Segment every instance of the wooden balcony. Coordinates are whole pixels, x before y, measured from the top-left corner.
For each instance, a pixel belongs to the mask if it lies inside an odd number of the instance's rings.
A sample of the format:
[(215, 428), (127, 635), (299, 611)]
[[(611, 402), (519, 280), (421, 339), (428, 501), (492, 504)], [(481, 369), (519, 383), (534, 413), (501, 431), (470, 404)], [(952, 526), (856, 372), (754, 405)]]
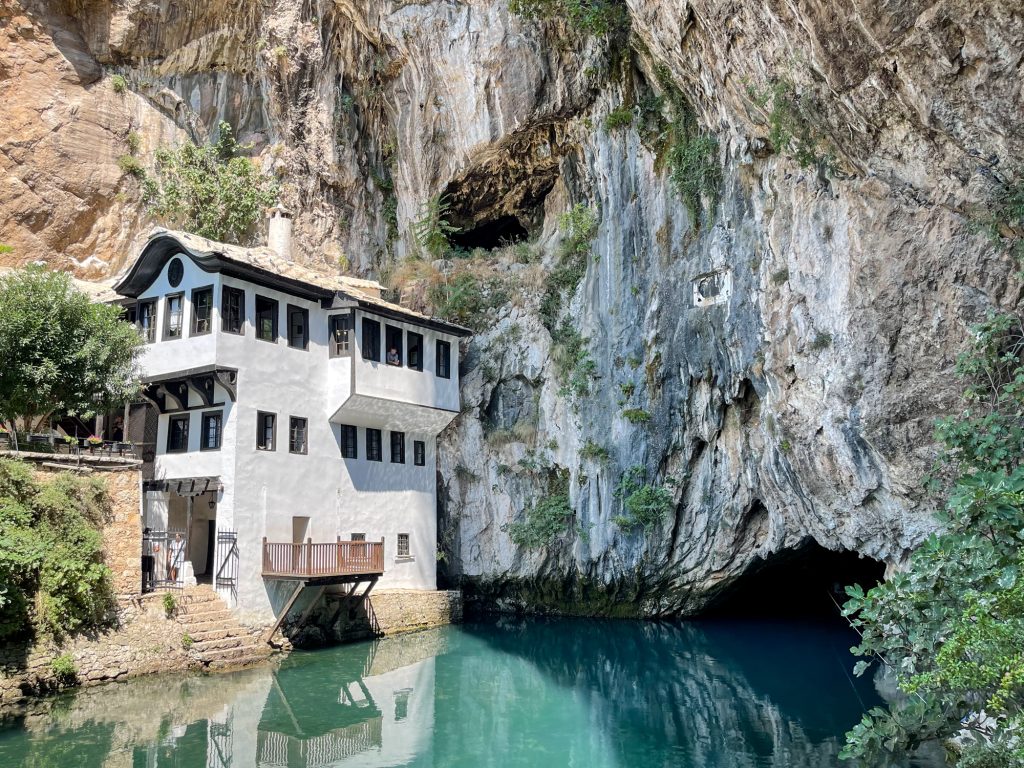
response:
[(305, 543), (273, 543), (264, 538), (262, 574), (264, 578), (326, 583), (330, 581), (359, 581), (379, 577), (384, 572), (384, 541), (375, 542), (363, 541), (343, 541), (339, 539), (333, 543), (313, 543), (312, 538)]

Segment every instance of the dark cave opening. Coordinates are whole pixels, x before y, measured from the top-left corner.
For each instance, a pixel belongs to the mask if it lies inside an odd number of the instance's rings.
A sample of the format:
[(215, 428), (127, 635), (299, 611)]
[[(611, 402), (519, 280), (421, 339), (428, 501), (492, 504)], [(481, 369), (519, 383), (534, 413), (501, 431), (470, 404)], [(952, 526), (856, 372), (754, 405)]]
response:
[(705, 610), (704, 615), (710, 617), (749, 618), (841, 618), (840, 608), (846, 599), (845, 586), (858, 584), (867, 589), (879, 583), (884, 575), (885, 563), (847, 551), (831, 551), (812, 541), (808, 541), (798, 548), (755, 562), (739, 578), (723, 589), (721, 593)]
[(520, 242), (527, 239), (528, 233), (517, 217), (509, 215), (502, 215), (495, 219), (481, 222), (471, 228), (462, 230), (450, 236), (450, 241), (454, 246), (468, 250), (479, 248), (490, 250), (500, 247)]

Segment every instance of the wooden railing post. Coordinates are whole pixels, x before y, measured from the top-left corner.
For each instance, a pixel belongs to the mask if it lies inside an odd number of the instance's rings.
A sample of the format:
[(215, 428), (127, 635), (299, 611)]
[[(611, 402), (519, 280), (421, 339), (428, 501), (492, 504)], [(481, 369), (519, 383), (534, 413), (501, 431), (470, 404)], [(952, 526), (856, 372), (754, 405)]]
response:
[(312, 566), (313, 548), (312, 543), (312, 539), (310, 536), (307, 540), (308, 553), (307, 557), (306, 570), (307, 574), (312, 574), (313, 571)]
[(263, 571), (268, 573), (269, 569), (269, 557), (267, 541), (267, 537), (265, 535), (262, 539), (262, 551)]

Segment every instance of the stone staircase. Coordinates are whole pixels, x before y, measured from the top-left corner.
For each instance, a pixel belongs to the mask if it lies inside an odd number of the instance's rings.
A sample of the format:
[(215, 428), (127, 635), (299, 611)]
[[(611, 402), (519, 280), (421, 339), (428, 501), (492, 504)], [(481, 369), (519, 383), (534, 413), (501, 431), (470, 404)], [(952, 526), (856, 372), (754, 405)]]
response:
[(273, 649), (238, 622), (221, 599), (208, 585), (186, 588), (177, 598), (176, 620), (183, 633), (193, 640), (188, 653), (206, 668), (212, 670), (247, 666), (263, 662), (273, 653)]

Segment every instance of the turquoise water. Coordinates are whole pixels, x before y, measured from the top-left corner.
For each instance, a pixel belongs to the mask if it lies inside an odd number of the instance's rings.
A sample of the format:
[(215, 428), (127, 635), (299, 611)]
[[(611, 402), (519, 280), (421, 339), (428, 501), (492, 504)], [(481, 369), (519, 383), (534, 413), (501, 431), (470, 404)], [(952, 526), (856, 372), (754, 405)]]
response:
[(502, 618), (314, 652), (298, 652), (268, 667), (218, 675), (165, 675), (94, 688), (37, 703), (0, 724), (0, 766), (136, 766), (307, 768), (314, 766), (541, 766), (583, 768), (752, 768), (756, 767), (819, 768), (842, 765), (837, 756), (845, 733), (866, 708), (880, 702), (871, 680), (852, 678), (848, 631), (822, 624), (724, 621), (679, 624)]

